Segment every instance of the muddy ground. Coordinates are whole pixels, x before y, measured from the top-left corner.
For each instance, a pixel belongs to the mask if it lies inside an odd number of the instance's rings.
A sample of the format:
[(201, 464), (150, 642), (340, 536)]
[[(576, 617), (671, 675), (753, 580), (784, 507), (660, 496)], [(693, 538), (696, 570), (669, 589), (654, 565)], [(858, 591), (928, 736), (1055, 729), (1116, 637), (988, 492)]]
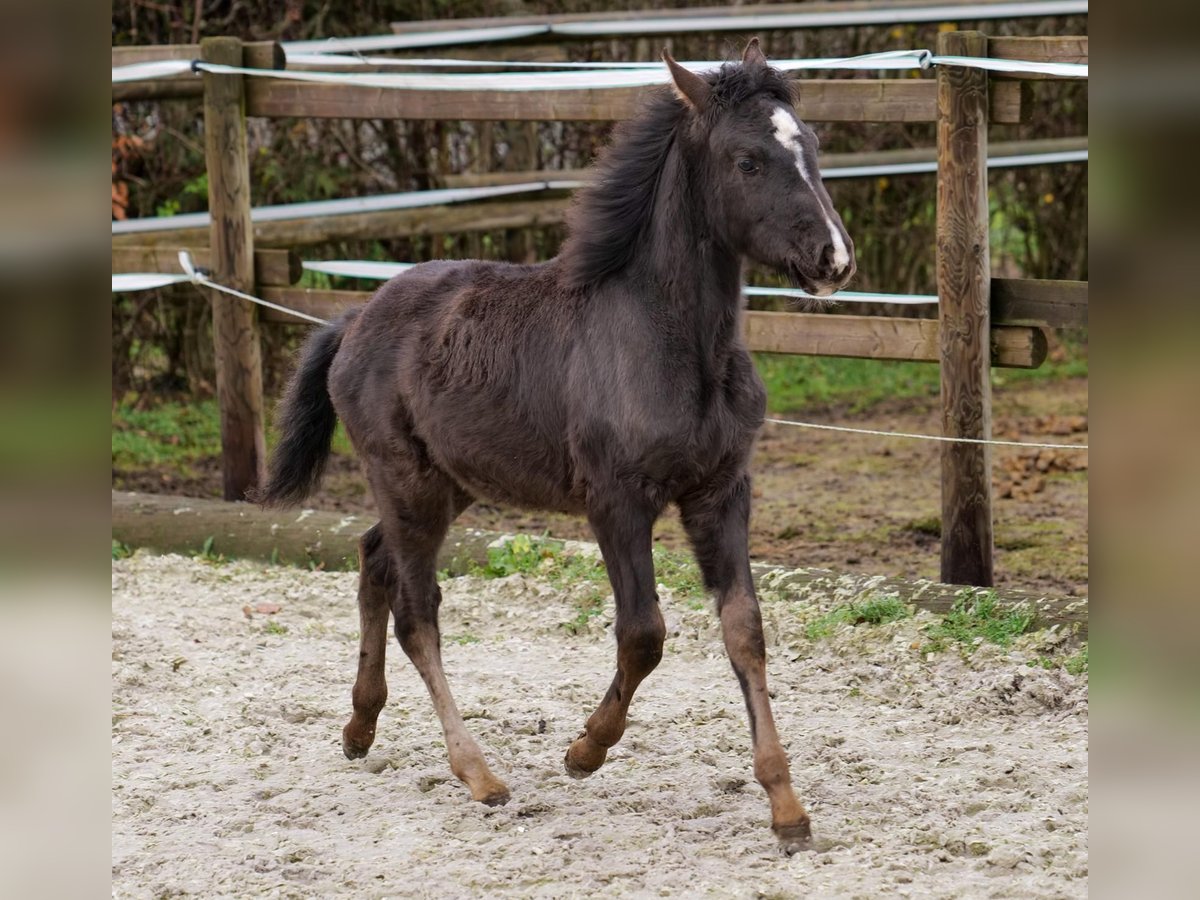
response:
[[(939, 568), (939, 444), (835, 433), (768, 424), (762, 431), (753, 462), (756, 495), (751, 536), (753, 557), (759, 561), (840, 571), (937, 579)], [(1088, 453), (997, 448), (994, 452), (996, 571), (998, 585), (1066, 596), (1088, 595)], [(1015, 383), (996, 388), (994, 399), (994, 433), (998, 438), (1057, 443), (1087, 443), (1087, 380), (1077, 379), (1054, 382)], [(838, 408), (799, 417), (806, 420), (892, 431), (940, 434), (938, 400), (887, 403), (862, 416)], [(592, 539), (584, 520), (575, 517), (528, 512), (482, 502), (462, 514), (459, 524), (505, 532), (520, 530), (574, 539)], [(193, 476), (183, 477), (166, 470), (113, 471), (113, 488), (219, 498), (222, 490), (218, 459), (202, 461)], [(322, 489), (309, 502), (314, 508), (370, 513), (372, 500), (353, 457), (334, 456)], [(675, 515), (670, 513), (659, 525), (655, 536), (665, 546), (684, 547), (685, 541)]]
[(562, 771), (562, 755), (610, 681), (614, 654), (610, 604), (577, 635), (562, 627), (579, 612), (571, 595), (520, 575), (492, 581), (463, 577), (445, 583), (442, 621), (447, 669), (460, 706), (514, 799), (497, 810), (474, 804), (448, 771), (441, 736), (423, 684), (393, 644), (388, 665), (390, 696), (371, 755), (348, 762), (339, 750), (357, 654), (356, 575), (139, 554), (112, 567), (112, 888), (114, 896), (459, 897), (1083, 897), (1087, 895), (1088, 763), (1087, 677), (1028, 664), (1047, 651), (1046, 636), (1026, 636), (1010, 651), (984, 644), (965, 660), (955, 649), (927, 655), (920, 647), (928, 613), (886, 625), (839, 626), (830, 637), (811, 640), (805, 624), (853, 594), (836, 579), (789, 599), (762, 583), (776, 716), (793, 764), (793, 780), (813, 816), (816, 851), (785, 859), (774, 849), (764, 791), (752, 780), (746, 715), (712, 615), (701, 601), (660, 591), (670, 634), (662, 664), (637, 693), (627, 734), (595, 776), (575, 782)]

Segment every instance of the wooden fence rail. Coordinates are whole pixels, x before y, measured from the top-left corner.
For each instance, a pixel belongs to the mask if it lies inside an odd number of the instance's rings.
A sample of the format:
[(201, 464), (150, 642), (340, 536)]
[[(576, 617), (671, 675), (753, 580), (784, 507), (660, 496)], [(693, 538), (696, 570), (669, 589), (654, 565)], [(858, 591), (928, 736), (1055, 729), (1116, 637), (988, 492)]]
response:
[[(991, 279), (988, 248), (987, 137), (989, 123), (1021, 123), (1030, 109), (1030, 77), (998, 77), (978, 69), (942, 67), (933, 79), (824, 79), (802, 82), (798, 114), (812, 121), (936, 122), (938, 137), (937, 241), (938, 321), (867, 316), (747, 312), (744, 327), (749, 348), (764, 352), (936, 361), (941, 367), (943, 434), (969, 438), (990, 437), (990, 366), (1037, 367), (1046, 357), (1045, 327), (1081, 327), (1087, 324), (1087, 283)], [(294, 286), (301, 272), (294, 254), (254, 249), (256, 237), (269, 238), (250, 222), (246, 125), (247, 115), (496, 121), (607, 120), (628, 117), (647, 88), (510, 93), (487, 91), (473, 93), (389, 90), (204, 74), (206, 155), (212, 222), (207, 243), (201, 230), (174, 233), (170, 248), (150, 233), (114, 240), (113, 271), (178, 270), (172, 247), (196, 245), (195, 260), (211, 267), (213, 280), (326, 319), (369, 298), (368, 292), (306, 290)], [(218, 294), (213, 300), (226, 498), (239, 499), (261, 478), (263, 453), (261, 372), (257, 308)], [(942, 581), (989, 586), (993, 580), (990, 453), (985, 445), (945, 444), (942, 457)], [(557, 198), (364, 214), (402, 216), (387, 227), (438, 232), (518, 227), (532, 219), (559, 221), (566, 200)], [(940, 34), (938, 53), (1079, 62), (1087, 62), (1087, 38), (987, 38), (971, 31)], [(214, 38), (201, 43), (199, 55), (207, 61), (278, 68), (276, 45), (244, 45), (236, 39)], [(360, 218), (353, 236), (378, 237), (386, 227), (382, 219)], [(114, 59), (189, 58), (196, 48), (172, 48), (177, 57), (114, 51)], [(306, 241), (304, 222), (285, 235), (297, 244)], [(261, 320), (280, 323), (293, 317), (266, 310)], [(135, 83), (125, 95), (141, 96)]]

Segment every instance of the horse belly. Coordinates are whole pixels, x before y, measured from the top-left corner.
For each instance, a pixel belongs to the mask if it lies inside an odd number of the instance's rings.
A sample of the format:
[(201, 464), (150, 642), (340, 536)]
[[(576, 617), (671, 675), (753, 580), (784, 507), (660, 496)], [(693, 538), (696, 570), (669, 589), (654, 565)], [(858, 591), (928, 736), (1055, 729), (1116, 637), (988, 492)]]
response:
[(556, 441), (545, 432), (545, 422), (538, 427), (508, 406), (459, 405), (455, 413), (443, 417), (438, 426), (429, 432), (429, 450), (439, 465), (473, 496), (526, 508), (579, 512), (583, 506), (573, 494), (571, 469), (563, 441)]

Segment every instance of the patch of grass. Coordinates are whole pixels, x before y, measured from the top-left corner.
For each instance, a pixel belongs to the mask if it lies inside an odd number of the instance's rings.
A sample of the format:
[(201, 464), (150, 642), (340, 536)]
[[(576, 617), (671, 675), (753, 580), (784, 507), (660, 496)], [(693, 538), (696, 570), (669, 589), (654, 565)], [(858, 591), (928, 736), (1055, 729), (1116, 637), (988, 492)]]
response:
[(220, 433), (217, 406), (213, 399), (188, 404), (164, 403), (143, 410), (122, 404), (111, 413), (112, 466), (127, 469), (164, 465), (184, 469), (197, 459), (220, 454)]
[(931, 516), (911, 521), (907, 526), (907, 530), (936, 538), (940, 538), (941, 534), (941, 521), (939, 516)]
[[(132, 470), (164, 466), (186, 475), (196, 461), (220, 456), (220, 431), (219, 412), (215, 399), (186, 402), (164, 402), (140, 410), (131, 402), (122, 402), (111, 413), (112, 464), (114, 468)], [(340, 423), (333, 438), (333, 451), (344, 455), (352, 453), (352, 447)], [(267, 445), (272, 448), (278, 436), (267, 422)]]
[(1036, 614), (1027, 606), (1010, 607), (1000, 605), (994, 591), (979, 592), (968, 590), (959, 593), (952, 607), (940, 621), (924, 627), (929, 641), (923, 649), (927, 652), (936, 652), (956, 644), (969, 651), (984, 641), (1004, 647), (1009, 646), (1016, 637), (1029, 631), (1035, 622)]
[(1041, 545), (1041, 541), (1034, 535), (1017, 533), (1013, 534), (1006, 534), (1002, 533), (996, 535), (994, 539), (995, 546), (999, 549), (1015, 552), (1036, 548)]
[(499, 547), (488, 548), (488, 564), (481, 566), (475, 565), (469, 573), (487, 578), (498, 578), (516, 574), (531, 575), (563, 589), (570, 589), (574, 591), (578, 608), (578, 615), (564, 626), (572, 635), (581, 632), (590, 620), (602, 611), (608, 588), (607, 574), (602, 560), (578, 553), (565, 553), (563, 542), (544, 538), (532, 538), (526, 535), (517, 535)]
[(706, 592), (699, 568), (690, 554), (670, 550), (663, 548), (654, 548), (653, 557), (657, 582), (664, 585), (681, 598), (699, 599), (702, 605)]
[(1063, 664), (1063, 668), (1069, 673), (1073, 675), (1080, 675), (1089, 672), (1089, 645), (1085, 642), (1076, 653), (1066, 659)]
[(935, 398), (939, 391), (938, 367), (920, 363), (764, 354), (754, 354), (756, 367), (767, 388), (769, 409), (776, 413), (796, 412), (822, 406), (847, 404), (852, 412), (862, 412), (889, 398)]
[(115, 539), (112, 539), (112, 561), (129, 558), (133, 554), (133, 550), (127, 545)]
[[(586, 554), (566, 552), (563, 542), (544, 537), (532, 538), (526, 535), (517, 535), (502, 546), (489, 548), (487, 565), (475, 565), (469, 574), (490, 578), (505, 577), (514, 574), (523, 574), (538, 578), (558, 588), (572, 591), (577, 600), (578, 616), (564, 625), (570, 633), (580, 633), (591, 619), (603, 611), (604, 601), (611, 589), (603, 559)], [(656, 547), (652, 552), (657, 582), (662, 584), (694, 608), (702, 610), (705, 591), (699, 569), (689, 555)]]
[(269, 619), (264, 625), (262, 629), (263, 633), (275, 635), (284, 635), (288, 633), (288, 626), (273, 619)]
[(830, 636), (838, 626), (845, 624), (855, 625), (864, 624), (877, 625), (906, 618), (911, 615), (911, 609), (896, 596), (883, 596), (859, 602), (839, 606), (807, 625), (805, 630), (807, 638), (814, 641)]
[(445, 639), (450, 643), (461, 645), (469, 645), (481, 642), (481, 638), (468, 631), (458, 635), (449, 636)]
[[(754, 357), (756, 367), (767, 388), (769, 410), (774, 413), (789, 413), (833, 405), (844, 405), (853, 413), (866, 412), (887, 399), (936, 399), (939, 393), (939, 373), (937, 365), (926, 363), (844, 358), (780, 355), (757, 353)], [(1067, 334), (1048, 361), (1035, 370), (992, 369), (992, 382), (997, 388), (1010, 383), (1053, 380), (1088, 376), (1088, 349), (1085, 337)]]

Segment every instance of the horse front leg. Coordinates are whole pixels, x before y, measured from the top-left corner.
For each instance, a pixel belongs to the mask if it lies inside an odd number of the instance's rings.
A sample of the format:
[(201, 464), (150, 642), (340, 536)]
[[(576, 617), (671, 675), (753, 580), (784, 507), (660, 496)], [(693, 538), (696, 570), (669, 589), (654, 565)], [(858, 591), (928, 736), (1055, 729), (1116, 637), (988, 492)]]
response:
[(726, 490), (689, 498), (680, 504), (683, 523), (692, 543), (707, 588), (715, 594), (726, 649), (746, 703), (752, 739), (754, 775), (769, 796), (773, 829), (783, 850), (789, 854), (811, 847), (810, 817), (795, 796), (790, 779), (789, 764), (778, 735), (771, 710), (766, 677), (766, 655), (761, 616), (753, 584), (748, 555), (748, 525), (750, 502), (750, 480), (745, 474)]
[(589, 776), (604, 763), (608, 749), (617, 743), (625, 732), (628, 709), (636, 688), (661, 660), (666, 630), (656, 594), (652, 554), (653, 513), (631, 503), (607, 505), (602, 509), (589, 510), (589, 519), (603, 554), (616, 602), (617, 671), (609, 688), (597, 709), (587, 721), (584, 730), (567, 751), (565, 765), (569, 774), (578, 778)]

